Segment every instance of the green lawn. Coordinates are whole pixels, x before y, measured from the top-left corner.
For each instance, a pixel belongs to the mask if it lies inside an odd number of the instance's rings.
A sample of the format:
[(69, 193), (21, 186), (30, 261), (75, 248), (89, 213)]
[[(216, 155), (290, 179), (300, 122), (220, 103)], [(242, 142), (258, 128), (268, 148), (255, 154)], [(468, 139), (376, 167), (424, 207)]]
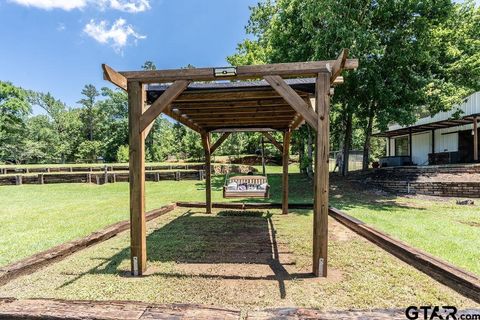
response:
[[(63, 242), (87, 235), (105, 226), (129, 218), (129, 199), (128, 182), (102, 185), (86, 184), (61, 184), (6, 186), (0, 186), (0, 218), (2, 222), (0, 229), (0, 267)], [(205, 201), (204, 183), (200, 181), (162, 181), (158, 183), (152, 182), (146, 182), (147, 211), (172, 202), (181, 201)], [(213, 176), (212, 181), (212, 201), (239, 201), (235, 199), (226, 200), (222, 198), (222, 187), (224, 183), (224, 176)], [(280, 201), (281, 177), (277, 174), (273, 174), (270, 179), (272, 185), (272, 201)], [(292, 201), (300, 201), (303, 197), (303, 193), (292, 190)], [(277, 169), (269, 167), (266, 172), (273, 172)]]
[(210, 216), (197, 209), (179, 208), (148, 223), (147, 247), (148, 253), (148, 268), (146, 276), (134, 278), (130, 277), (129, 232), (124, 232), (118, 236), (79, 252), (32, 274), (18, 278), (0, 288), (0, 296), (22, 298), (50, 298), (84, 300), (129, 300), (162, 303), (190, 303), (226, 307), (237, 307), (243, 310), (272, 307), (278, 308), (294, 306), (320, 308), (324, 310), (394, 308), (404, 308), (410, 305), (453, 305), (459, 308), (478, 308), (478, 304), (461, 296), (387, 253), (330, 218), (329, 249), (329, 277), (316, 279), (311, 276), (312, 210), (294, 210), (287, 216), (281, 215), (279, 210), (245, 212), (216, 210)]
[[(128, 219), (128, 183), (117, 183), (105, 185), (67, 184), (10, 186), (0, 187), (0, 218), (2, 222), (0, 236), (0, 267), (19, 259), (69, 240), (84, 236), (102, 227), (118, 221)], [(453, 200), (446, 201), (440, 198), (413, 197), (413, 198), (378, 195), (362, 188), (355, 188), (333, 177), (332, 181), (331, 204), (405, 242), (480, 275), (480, 206), (457, 206)], [(204, 184), (199, 181), (164, 181), (157, 183), (147, 182), (147, 209), (151, 209), (176, 201), (204, 201)], [(312, 186), (309, 179), (298, 173), (298, 166), (292, 165), (290, 169), (290, 202), (312, 203)], [(281, 202), (281, 167), (268, 166), (267, 172), (271, 186), (271, 199), (265, 201)], [(241, 201), (236, 199), (223, 199), (221, 189), (224, 182), (224, 176), (215, 176), (212, 182), (214, 201)]]
[(336, 207), (361, 220), (413, 246), (465, 269), (480, 275), (480, 208), (478, 204), (474, 206), (467, 206), (457, 205), (455, 199), (421, 196), (403, 196), (379, 195), (372, 191), (352, 186), (342, 181), (334, 181), (331, 196), (331, 205)]

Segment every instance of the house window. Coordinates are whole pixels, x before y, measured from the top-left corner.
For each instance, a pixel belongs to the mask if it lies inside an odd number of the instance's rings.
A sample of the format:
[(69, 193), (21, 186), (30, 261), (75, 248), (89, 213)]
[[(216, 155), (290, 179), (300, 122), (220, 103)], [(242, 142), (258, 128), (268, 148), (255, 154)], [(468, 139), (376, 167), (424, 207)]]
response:
[(408, 136), (403, 136), (405, 137), (396, 138), (395, 141), (395, 156), (408, 156), (409, 154), (409, 143)]

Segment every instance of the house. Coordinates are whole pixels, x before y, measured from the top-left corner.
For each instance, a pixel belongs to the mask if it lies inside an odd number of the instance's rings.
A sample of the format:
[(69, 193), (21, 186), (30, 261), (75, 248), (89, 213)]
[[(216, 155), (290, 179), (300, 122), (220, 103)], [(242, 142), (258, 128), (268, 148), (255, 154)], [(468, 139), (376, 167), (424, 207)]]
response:
[(419, 119), (415, 124), (406, 127), (396, 124), (389, 126), (387, 131), (374, 134), (374, 136), (387, 138), (387, 149), (386, 156), (380, 159), (381, 166), (424, 165), (431, 165), (461, 163), (471, 163), (478, 162), (479, 147), (478, 138), (479, 133), (478, 126), (478, 120), (480, 116), (480, 92), (476, 92), (465, 99), (463, 103), (454, 107), (449, 111), (439, 113), (434, 116)]

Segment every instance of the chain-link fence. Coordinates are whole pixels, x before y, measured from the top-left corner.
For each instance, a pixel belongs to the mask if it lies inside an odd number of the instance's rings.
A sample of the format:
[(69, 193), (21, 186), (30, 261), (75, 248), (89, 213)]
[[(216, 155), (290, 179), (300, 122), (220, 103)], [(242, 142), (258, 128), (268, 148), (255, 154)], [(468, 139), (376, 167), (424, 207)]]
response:
[[(363, 156), (363, 152), (360, 150), (351, 150), (349, 153), (348, 166), (348, 170), (351, 171), (361, 170), (362, 168)], [(342, 155), (342, 151), (331, 151), (330, 154), (330, 162), (329, 169), (332, 173), (334, 170), (338, 172), (339, 168), (335, 166), (339, 163), (345, 158)]]

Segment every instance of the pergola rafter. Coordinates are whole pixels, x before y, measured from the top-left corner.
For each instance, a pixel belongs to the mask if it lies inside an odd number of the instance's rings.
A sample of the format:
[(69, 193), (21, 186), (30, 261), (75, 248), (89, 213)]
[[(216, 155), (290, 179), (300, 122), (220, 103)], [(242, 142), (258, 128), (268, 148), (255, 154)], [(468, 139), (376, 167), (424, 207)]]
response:
[[(336, 60), (303, 62), (221, 68), (208, 68), (118, 72), (107, 65), (102, 65), (105, 79), (127, 91), (129, 106), (130, 184), (131, 240), (131, 269), (133, 275), (142, 275), (146, 269), (145, 182), (145, 138), (157, 117), (163, 113), (200, 134), (205, 153), (206, 210), (209, 214), (212, 208), (211, 193), (211, 155), (228, 137), (232, 132), (247, 131), (262, 132), (283, 154), (282, 213), (288, 213), (288, 178), (289, 148), (292, 132), (306, 121), (317, 133), (314, 177), (313, 273), (317, 276), (327, 276), (328, 200), (329, 107), (331, 90), (333, 86), (343, 83), (342, 71), (358, 68), (358, 59), (348, 59), (348, 50), (344, 49)], [(283, 135), (282, 143), (277, 142), (269, 132), (280, 131)], [(222, 136), (212, 145), (211, 132), (222, 132)], [(235, 82), (220, 82), (216, 80), (238, 80)]]

